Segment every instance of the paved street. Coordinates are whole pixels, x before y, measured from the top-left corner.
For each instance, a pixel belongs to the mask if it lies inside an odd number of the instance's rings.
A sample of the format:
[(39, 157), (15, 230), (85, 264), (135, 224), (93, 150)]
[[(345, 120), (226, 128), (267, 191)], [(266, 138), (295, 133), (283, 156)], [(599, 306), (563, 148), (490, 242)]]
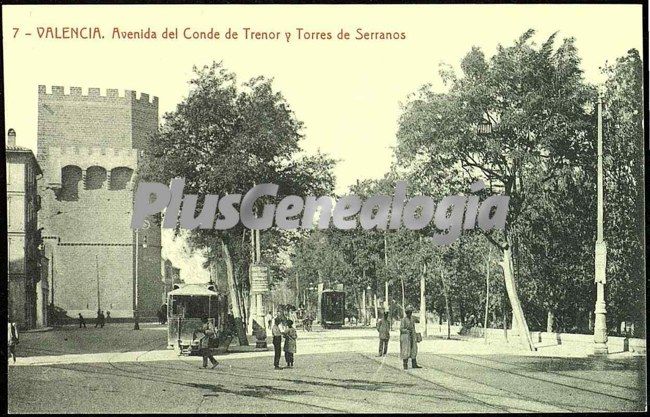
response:
[(216, 370), (200, 370), (200, 357), (179, 357), (164, 348), (166, 333), (164, 326), (144, 325), (140, 332), (133, 332), (127, 324), (117, 324), (101, 329), (59, 329), (50, 332), (22, 334), (18, 351), (20, 358), (8, 371), (9, 385), (8, 412), (78, 412), (83, 413), (116, 412), (224, 413), (374, 412), (494, 412), (640, 410), (645, 408), (645, 357), (628, 354), (613, 355), (605, 361), (569, 353), (566, 347), (529, 353), (505, 344), (486, 344), (476, 340), (425, 340), (419, 346), (418, 362), (424, 369), (403, 371), (398, 356), (397, 332), (393, 333), (387, 358), (376, 358), (376, 330), (370, 329), (316, 330), (310, 333), (300, 332), (294, 369), (272, 370), (272, 351), (256, 352), (233, 346), (233, 353), (216, 357), (221, 362)]

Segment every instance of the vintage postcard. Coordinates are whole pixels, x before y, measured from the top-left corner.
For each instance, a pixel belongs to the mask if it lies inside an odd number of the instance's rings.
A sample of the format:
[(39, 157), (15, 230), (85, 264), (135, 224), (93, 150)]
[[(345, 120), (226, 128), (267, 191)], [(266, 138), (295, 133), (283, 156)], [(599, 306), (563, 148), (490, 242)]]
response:
[(11, 414), (196, 413), (442, 413), (641, 412), (647, 410), (645, 165), (647, 113), (647, 29), (646, 4), (430, 4), (388, 5), (151, 5), (2, 5), (6, 252), (3, 308), (7, 325), (6, 411)]

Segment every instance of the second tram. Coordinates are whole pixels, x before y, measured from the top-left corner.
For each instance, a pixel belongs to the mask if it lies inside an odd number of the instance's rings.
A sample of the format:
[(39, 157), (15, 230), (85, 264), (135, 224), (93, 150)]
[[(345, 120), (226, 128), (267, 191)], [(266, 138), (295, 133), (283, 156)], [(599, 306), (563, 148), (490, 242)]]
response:
[(321, 324), (323, 328), (339, 328), (343, 326), (345, 319), (345, 292), (337, 290), (325, 290), (322, 292), (321, 307)]

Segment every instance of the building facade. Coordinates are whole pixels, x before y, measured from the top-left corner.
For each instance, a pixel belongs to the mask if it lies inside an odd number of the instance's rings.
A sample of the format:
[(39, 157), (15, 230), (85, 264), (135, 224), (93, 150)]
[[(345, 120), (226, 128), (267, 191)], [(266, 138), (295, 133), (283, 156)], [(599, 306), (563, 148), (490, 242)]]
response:
[(158, 218), (147, 218), (143, 228), (136, 233), (130, 226), (136, 175), (145, 149), (158, 127), (158, 100), (143, 93), (138, 97), (134, 91), (127, 90), (123, 96), (109, 88), (103, 96), (98, 88), (89, 88), (85, 95), (80, 87), (71, 87), (66, 95), (63, 87), (53, 86), (49, 94), (45, 86), (38, 86), (38, 158), (44, 173), (40, 189), (43, 207), (40, 222), (50, 274), (53, 307), (63, 310), (68, 318), (76, 318), (79, 313), (93, 317), (99, 309), (110, 312), (112, 318), (133, 319), (137, 307), (141, 319), (153, 318), (159, 305), (162, 284), (160, 274), (161, 236)]
[(47, 325), (47, 315), (43, 309), (47, 308), (48, 290), (47, 280), (41, 280), (41, 235), (38, 229), (38, 212), (40, 208), (40, 199), (37, 191), (37, 178), (43, 173), (33, 153), (30, 149), (17, 146), (15, 131), (11, 128), (5, 144), (6, 157), (7, 239), (8, 280), (8, 309), (9, 321), (18, 323), (19, 328), (26, 329)]

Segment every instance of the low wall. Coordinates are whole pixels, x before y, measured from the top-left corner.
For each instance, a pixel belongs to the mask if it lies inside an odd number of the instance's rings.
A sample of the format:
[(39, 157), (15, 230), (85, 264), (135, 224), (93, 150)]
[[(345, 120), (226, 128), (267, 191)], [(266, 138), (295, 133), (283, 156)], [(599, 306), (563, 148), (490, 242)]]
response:
[[(534, 331), (530, 335), (534, 343), (548, 346), (562, 344), (571, 344), (590, 345), (594, 343), (594, 336), (590, 334), (554, 333)], [(623, 352), (628, 351), (642, 354), (646, 354), (646, 340), (638, 338), (630, 338), (614, 336), (608, 336), (607, 346), (611, 352)], [(427, 326), (428, 334), (438, 336), (447, 334), (447, 323), (439, 324), (429, 322)], [(487, 336), (489, 340), (499, 340), (506, 341), (506, 336), (503, 329), (487, 328)], [(473, 337), (485, 337), (484, 329), (480, 327), (474, 327), (469, 330), (466, 336)], [(518, 333), (509, 328), (507, 331), (507, 338), (511, 340), (519, 335)], [(461, 327), (456, 325), (450, 325), (451, 335), (458, 335)]]

